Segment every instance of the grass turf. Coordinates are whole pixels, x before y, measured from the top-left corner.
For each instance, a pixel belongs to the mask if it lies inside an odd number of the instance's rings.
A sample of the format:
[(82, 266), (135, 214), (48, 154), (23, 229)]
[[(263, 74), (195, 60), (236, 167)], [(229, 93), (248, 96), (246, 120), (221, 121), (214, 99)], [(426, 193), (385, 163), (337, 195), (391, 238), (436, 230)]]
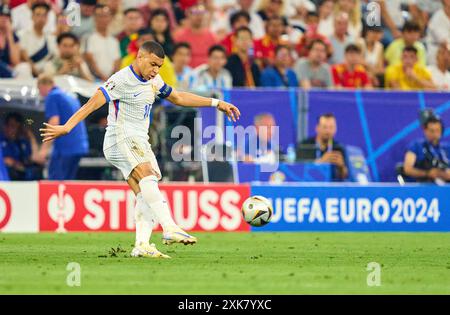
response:
[[(0, 234), (0, 294), (24, 293), (34, 294), (271, 294), (450, 294), (450, 233), (300, 233), (193, 233), (200, 239), (196, 246), (175, 245), (167, 247), (160, 244), (160, 234), (155, 234), (152, 238), (160, 250), (172, 256), (171, 261), (129, 257), (134, 235), (130, 233), (71, 233), (62, 235), (50, 233), (32, 234)], [(368, 287), (366, 280), (369, 273), (366, 269), (369, 262), (378, 262), (381, 266), (381, 287)], [(70, 272), (65, 269), (69, 262), (79, 263), (81, 267), (81, 287), (71, 287), (66, 284), (66, 279)], [(111, 247), (119, 247), (127, 251), (113, 254)]]

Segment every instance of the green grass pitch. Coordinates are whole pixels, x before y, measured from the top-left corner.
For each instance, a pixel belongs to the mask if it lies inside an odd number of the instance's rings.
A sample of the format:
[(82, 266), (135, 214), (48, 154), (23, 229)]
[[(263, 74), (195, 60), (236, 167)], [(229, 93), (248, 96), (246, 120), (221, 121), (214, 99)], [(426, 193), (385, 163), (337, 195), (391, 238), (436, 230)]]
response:
[[(0, 294), (7, 294), (164, 294), (423, 294), (450, 294), (450, 233), (301, 233), (193, 233), (200, 239), (196, 246), (173, 245), (169, 247), (160, 244), (161, 234), (154, 234), (152, 238), (160, 250), (172, 256), (171, 260), (136, 258), (129, 257), (134, 233), (0, 234)], [(366, 269), (369, 262), (378, 262), (381, 267), (381, 286), (367, 286), (367, 277), (369, 273)], [(77, 262), (81, 268), (81, 285), (72, 287), (65, 283), (70, 272), (65, 269), (70, 262)], [(115, 254), (110, 248), (122, 248)]]

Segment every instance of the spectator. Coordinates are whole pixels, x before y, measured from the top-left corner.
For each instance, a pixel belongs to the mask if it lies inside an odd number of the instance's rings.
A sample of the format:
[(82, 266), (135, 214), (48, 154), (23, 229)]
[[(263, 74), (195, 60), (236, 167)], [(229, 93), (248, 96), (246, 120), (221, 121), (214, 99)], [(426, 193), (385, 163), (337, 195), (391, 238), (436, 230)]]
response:
[(8, 171), (4, 163), (4, 160), (2, 151), (2, 147), (0, 144), (0, 181), (8, 181), (10, 180), (9, 176)]
[(356, 44), (351, 44), (345, 48), (345, 59), (343, 64), (334, 65), (332, 69), (334, 84), (336, 87), (353, 88), (371, 88), (372, 85), (367, 72), (362, 64), (362, 57), (361, 50)]
[[(385, 47), (389, 45), (394, 39), (398, 39), (402, 36), (401, 32), (398, 30), (402, 29), (405, 23), (405, 19), (402, 10), (402, 6), (405, 1), (403, 0), (375, 0), (380, 6), (381, 11), (382, 25), (384, 29), (384, 37), (382, 42)], [(413, 1), (408, 1), (407, 7), (409, 8)]]
[(334, 4), (333, 0), (325, 0), (320, 2), (318, 9), (319, 18), (319, 22), (317, 32), (327, 38), (332, 36), (334, 33), (334, 19), (333, 10)]
[[(41, 3), (46, 3), (49, 5), (51, 4), (49, 0), (27, 0), (26, 2), (19, 5), (15, 7), (11, 10), (11, 17), (14, 31), (17, 32), (21, 30), (25, 30), (33, 28), (32, 21), (32, 8), (34, 4)], [(48, 15), (48, 19), (44, 28), (44, 32), (51, 34), (55, 32), (56, 28), (56, 16), (54, 11), (50, 10)]]
[(249, 55), (249, 51), (253, 46), (253, 42), (251, 30), (246, 27), (240, 27), (236, 32), (236, 43), (235, 41), (236, 52), (229, 57), (225, 67), (230, 71), (233, 79), (233, 87), (251, 87), (260, 86), (260, 72), (259, 68), (253, 59), (253, 56)]
[(333, 165), (333, 175), (332, 177), (334, 181), (338, 181), (345, 180), (348, 176), (348, 171), (346, 159), (346, 152), (344, 146), (335, 140), (335, 136), (337, 131), (337, 125), (335, 116), (330, 113), (320, 115), (316, 127), (316, 135), (305, 140), (300, 145), (310, 145), (316, 147), (316, 162), (323, 163), (329, 163)]
[(232, 77), (228, 70), (224, 68), (227, 61), (226, 51), (224, 47), (219, 45), (213, 45), (208, 51), (208, 63), (195, 68), (192, 74), (193, 78), (190, 88), (192, 89), (204, 91), (216, 91), (223, 88), (228, 89), (232, 87)]
[(387, 47), (385, 54), (385, 58), (389, 66), (400, 62), (403, 49), (407, 46), (413, 46), (417, 49), (418, 53), (418, 60), (421, 65), (426, 66), (426, 53), (425, 46), (419, 41), (421, 36), (421, 32), (420, 28), (418, 24), (414, 22), (406, 22), (402, 30), (402, 37), (395, 40)]
[(321, 39), (315, 39), (310, 45), (308, 57), (299, 59), (295, 65), (294, 70), (300, 83), (300, 86), (305, 89), (316, 88), (328, 88), (333, 87), (333, 85), (330, 66), (326, 63), (327, 51), (327, 46)]
[(275, 16), (270, 18), (266, 22), (266, 28), (267, 32), (265, 36), (260, 39), (255, 41), (254, 47), (254, 51), (255, 57), (260, 68), (264, 68), (269, 65), (273, 65), (275, 54), (275, 48), (279, 45), (287, 44), (281, 37), (285, 32), (285, 28), (282, 17)]
[(347, 13), (339, 12), (334, 18), (334, 34), (330, 38), (331, 45), (333, 49), (333, 53), (330, 59), (330, 64), (338, 64), (343, 62), (344, 60), (345, 49), (348, 45), (353, 43), (354, 39), (349, 35), (348, 36), (348, 31), (349, 17)]
[(168, 15), (169, 19), (169, 25), (171, 30), (173, 30), (177, 27), (177, 23), (172, 5), (171, 1), (167, 0), (147, 0), (147, 3), (143, 5), (138, 8), (142, 14), (144, 21), (144, 25), (148, 26), (151, 18), (153, 15), (155, 10), (165, 10)]
[(298, 83), (296, 74), (294, 72), (290, 67), (292, 60), (291, 51), (288, 46), (277, 46), (275, 53), (275, 61), (273, 66), (269, 66), (262, 72), (261, 77), (261, 85), (267, 87), (298, 87)]
[(260, 3), (259, 8), (257, 12), (259, 14), (263, 21), (267, 22), (271, 19), (275, 17), (279, 17), (285, 26), (289, 24), (285, 15), (286, 11), (285, 5), (286, 7), (286, 0), (261, 0)]
[(367, 26), (364, 31), (364, 38), (359, 40), (357, 43), (362, 49), (363, 53), (364, 61), (363, 63), (367, 70), (374, 85), (378, 87), (384, 87), (384, 73), (385, 69), (384, 64), (384, 49), (381, 40), (383, 36), (383, 28), (380, 26)]
[(385, 84), (386, 88), (405, 90), (426, 89), (434, 89), (434, 85), (432, 82), (431, 74), (427, 68), (419, 63), (418, 64), (417, 49), (413, 46), (406, 46), (403, 51), (402, 56), (401, 63), (400, 63), (387, 67), (385, 75)]
[(152, 15), (150, 19), (149, 26), (152, 30), (155, 38), (155, 41), (159, 43), (163, 48), (167, 56), (172, 56), (174, 46), (174, 42), (171, 34), (170, 27), (170, 23), (169, 16), (166, 10), (162, 9), (157, 9), (152, 12)]
[(438, 50), (436, 58), (437, 60), (436, 65), (432, 65), (428, 67), (431, 73), (433, 82), (438, 90), (446, 91), (450, 91), (450, 48), (449, 50), (450, 45), (442, 44)]
[(429, 64), (434, 64), (436, 61), (436, 53), (438, 49), (439, 45), (443, 43), (450, 44), (450, 0), (442, 0), (443, 7), (439, 10), (432, 16), (428, 25), (426, 41), (427, 43), (428, 54), (428, 58)]
[(348, 34), (355, 40), (360, 39), (362, 30), (361, 15), (361, 5), (360, 0), (337, 0), (335, 6), (335, 13), (343, 12), (347, 14), (349, 18), (348, 30)]
[(265, 29), (264, 22), (260, 16), (260, 15), (255, 12), (251, 9), (254, 2), (254, 0), (238, 0), (238, 5), (239, 9), (243, 11), (248, 13), (250, 17), (250, 22), (249, 27), (251, 30), (253, 34), (254, 39), (259, 39), (263, 37), (265, 33)]
[[(121, 64), (121, 68), (129, 66), (133, 63), (136, 58), (138, 50), (143, 43), (147, 41), (153, 41), (154, 39), (153, 33), (151, 29), (147, 28), (148, 29), (143, 29), (138, 32), (138, 38), (136, 42), (136, 49), (133, 50), (133, 52), (123, 58)], [(167, 55), (165, 55), (163, 64), (159, 71), (159, 73), (162, 78), (164, 82), (171, 86), (176, 86), (177, 82), (176, 79), (176, 75), (172, 63)]]
[(56, 37), (63, 33), (70, 32), (71, 30), (71, 26), (69, 25), (68, 18), (69, 17), (62, 13), (57, 16), (57, 23), (56, 30), (54, 36), (56, 36)]
[[(71, 180), (75, 179), (81, 157), (87, 154), (89, 150), (88, 139), (85, 123), (81, 121), (70, 133), (53, 141), (43, 143), (39, 152), (40, 159), (46, 159), (52, 147), (51, 157), (48, 168), (48, 180)], [(55, 85), (52, 77), (43, 73), (38, 78), (38, 87), (40, 95), (45, 99), (45, 116), (48, 123), (54, 125), (63, 125), (80, 107), (80, 102), (75, 98), (65, 93)]]
[(411, 15), (411, 20), (415, 21), (419, 24), (422, 31), (426, 29), (430, 18), (433, 14), (442, 8), (442, 0), (415, 0), (410, 2), (409, 11)]
[(23, 60), (27, 61), (30, 65), (34, 76), (36, 76), (44, 70), (45, 63), (51, 59), (57, 53), (56, 40), (54, 36), (44, 31), (44, 27), (47, 23), (49, 10), (51, 10), (49, 5), (45, 3), (35, 3), (32, 7), (32, 15), (33, 27), (29, 29), (24, 29), (18, 32), (19, 42), (22, 49), (21, 54)]
[(189, 44), (185, 42), (181, 42), (176, 44), (174, 48), (172, 57), (174, 69), (177, 79), (177, 88), (184, 90), (187, 90), (190, 84), (190, 78), (192, 78), (191, 73), (192, 75), (192, 69), (189, 65), (191, 57), (191, 48)]
[(120, 57), (120, 49), (118, 40), (107, 33), (112, 18), (111, 13), (108, 7), (103, 5), (97, 5), (94, 13), (95, 31), (86, 38), (84, 42), (84, 57), (91, 71), (98, 80), (106, 81), (111, 75), (119, 70), (121, 60)]
[[(308, 25), (311, 25), (311, 19), (314, 19), (314, 23), (316, 24), (316, 29), (319, 22), (319, 16), (317, 12), (315, 4), (309, 0), (290, 0), (286, 11), (287, 13), (289, 25), (295, 30), (291, 33), (296, 34), (293, 32), (297, 31), (300, 33), (305, 33), (307, 29)], [(293, 42), (297, 42), (299, 38), (294, 38), (299, 35), (294, 35), (294, 36), (290, 34), (290, 37), (295, 37), (291, 39)]]
[(124, 13), (124, 20), (123, 31), (116, 37), (119, 41), (120, 45), (121, 58), (123, 58), (130, 53), (134, 53), (127, 50), (132, 40), (136, 41), (138, 36), (138, 32), (144, 25), (144, 21), (141, 13), (138, 9), (134, 8), (128, 8)]
[(4, 6), (0, 6), (0, 78), (12, 78), (14, 75), (14, 69), (20, 62), (20, 47), (18, 43), (18, 38), (12, 29), (10, 17), (10, 12), (8, 7)]
[(206, 15), (206, 11), (204, 5), (196, 5), (189, 8), (187, 12), (188, 21), (188, 25), (179, 29), (174, 36), (175, 42), (187, 42), (191, 45), (192, 53), (192, 57), (190, 65), (192, 67), (196, 67), (207, 62), (208, 56), (208, 49), (216, 43), (216, 39), (214, 34), (209, 29), (204, 26)]
[(422, 126), (425, 138), (414, 141), (408, 148), (404, 158), (404, 174), (421, 182), (433, 182), (437, 180), (450, 182), (450, 147), (448, 144), (441, 141), (444, 129), (442, 121), (437, 117), (432, 115), (426, 119)]
[(108, 34), (113, 36), (115, 37), (122, 32), (123, 28), (124, 20), (124, 16), (122, 8), (122, 0), (106, 0), (106, 4), (108, 7), (110, 11), (112, 18), (111, 22), (109, 25), (108, 30)]
[(51, 75), (71, 75), (89, 81), (93, 81), (94, 79), (87, 65), (82, 58), (80, 54), (80, 50), (78, 38), (73, 33), (64, 33), (57, 36), (58, 54), (45, 64), (45, 72)]
[(227, 35), (220, 43), (220, 44), (226, 48), (227, 55), (231, 55), (229, 54), (235, 53), (236, 49), (235, 45), (236, 37), (235, 31), (241, 27), (247, 27), (249, 26), (250, 18), (250, 14), (244, 11), (236, 11), (238, 12), (233, 13), (230, 18), (230, 23), (232, 30), (232, 32)]
[(328, 39), (323, 35), (318, 32), (318, 16), (314, 13), (308, 13), (306, 29), (295, 47), (299, 57), (307, 57), (309, 54), (309, 49), (310, 45), (314, 40), (319, 39), (327, 45), (327, 56), (332, 56), (332, 48), (330, 43)]
[(0, 141), (3, 154), (3, 162), (7, 168), (9, 176), (11, 180), (36, 180), (42, 178), (42, 167), (36, 162), (44, 163), (38, 159), (38, 148), (37, 141), (30, 129), (25, 127), (23, 116), (17, 113), (8, 113), (4, 119), (3, 133), (0, 137)]
[(98, 0), (79, 0), (80, 18), (80, 22), (76, 25), (72, 26), (71, 32), (75, 35), (80, 39), (90, 34), (94, 31), (95, 27), (94, 18), (95, 8)]

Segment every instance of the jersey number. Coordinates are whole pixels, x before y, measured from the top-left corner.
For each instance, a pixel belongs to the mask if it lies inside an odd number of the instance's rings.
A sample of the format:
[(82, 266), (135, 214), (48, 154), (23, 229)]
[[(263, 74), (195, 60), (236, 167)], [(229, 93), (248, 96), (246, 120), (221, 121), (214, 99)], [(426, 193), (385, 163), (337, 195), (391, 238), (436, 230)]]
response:
[(151, 105), (149, 104), (150, 105), (145, 105), (144, 114), (144, 119), (148, 118), (150, 113)]

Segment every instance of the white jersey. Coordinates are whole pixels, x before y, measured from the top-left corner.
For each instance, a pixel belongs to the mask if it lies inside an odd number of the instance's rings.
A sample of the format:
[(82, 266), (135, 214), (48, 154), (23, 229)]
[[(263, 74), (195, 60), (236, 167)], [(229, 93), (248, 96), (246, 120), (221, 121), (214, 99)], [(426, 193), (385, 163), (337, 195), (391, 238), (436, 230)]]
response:
[(163, 81), (159, 74), (153, 79), (149, 80), (145, 80), (136, 74), (132, 66), (129, 66), (113, 74), (100, 89), (103, 93), (109, 104), (108, 125), (106, 129), (104, 150), (130, 137), (145, 138), (148, 142), (148, 130), (150, 122), (150, 112), (156, 97), (164, 98), (170, 95), (172, 88)]

